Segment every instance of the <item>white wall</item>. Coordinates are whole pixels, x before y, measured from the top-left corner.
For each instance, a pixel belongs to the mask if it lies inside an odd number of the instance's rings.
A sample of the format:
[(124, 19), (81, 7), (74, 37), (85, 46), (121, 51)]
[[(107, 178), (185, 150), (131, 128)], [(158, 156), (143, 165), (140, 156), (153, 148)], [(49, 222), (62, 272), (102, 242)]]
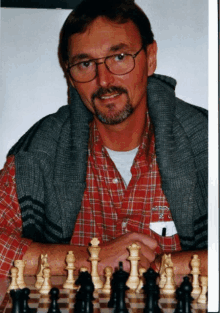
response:
[[(1, 8), (1, 44), (2, 48), (1, 57), (2, 71), (0, 113), (0, 140), (1, 144), (0, 157), (0, 168), (4, 165), (6, 155), (11, 146), (17, 141), (24, 132), (43, 116), (54, 112), (61, 106), (67, 103), (67, 90), (66, 83), (59, 65), (57, 55), (58, 38), (60, 29), (70, 10), (8, 9)], [(208, 5), (207, 0), (193, 0), (183, 1), (169, 0), (163, 1), (147, 0), (137, 0), (137, 4), (141, 6), (149, 17), (158, 45), (158, 63), (157, 72), (175, 77), (178, 82), (176, 92), (179, 97), (196, 105), (207, 108), (207, 82), (208, 24)]]

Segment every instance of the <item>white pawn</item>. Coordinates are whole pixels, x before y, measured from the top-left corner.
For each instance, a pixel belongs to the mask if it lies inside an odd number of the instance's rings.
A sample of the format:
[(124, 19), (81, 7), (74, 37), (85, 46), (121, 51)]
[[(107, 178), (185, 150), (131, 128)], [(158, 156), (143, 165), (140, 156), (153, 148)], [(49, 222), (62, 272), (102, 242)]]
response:
[(49, 267), (49, 266), (47, 258), (47, 254), (43, 255), (44, 254), (41, 254), (41, 258), (40, 261), (41, 261), (40, 265), (40, 269), (37, 275), (37, 279), (35, 285), (36, 288), (39, 289), (40, 289), (44, 281), (43, 274), (43, 269), (47, 267)]
[(142, 288), (144, 285), (144, 280), (143, 273), (147, 272), (146, 271), (146, 269), (144, 268), (140, 268), (139, 271), (139, 280), (140, 278), (139, 284), (136, 290), (136, 293), (141, 293)]
[(88, 273), (88, 268), (84, 266), (83, 265), (80, 269), (80, 272), (86, 272), (87, 271)]
[(70, 290), (77, 289), (79, 288), (75, 285), (74, 275), (75, 265), (74, 267), (75, 258), (73, 252), (74, 251), (69, 251), (66, 257), (67, 268), (66, 266), (66, 268), (68, 272), (68, 276), (66, 281), (63, 285), (63, 288), (68, 289), (72, 289)]
[(111, 279), (113, 271), (112, 267), (108, 266), (107, 266), (104, 271), (105, 273), (106, 281), (102, 289), (102, 292), (106, 294), (110, 294), (111, 292)]
[(42, 294), (46, 295), (49, 294), (50, 291), (52, 287), (50, 279), (51, 275), (50, 274), (50, 268), (44, 268), (43, 271), (43, 275), (44, 281), (41, 288), (40, 287), (39, 293)]
[(89, 259), (91, 262), (92, 269), (91, 272), (92, 279), (94, 286), (95, 290), (103, 288), (103, 283), (100, 278), (98, 272), (98, 263), (100, 260), (98, 256), (101, 248), (99, 246), (100, 241), (96, 238), (93, 238), (90, 243), (91, 243), (91, 246), (88, 247), (91, 257)]
[(162, 293), (164, 294), (171, 295), (175, 293), (176, 289), (175, 283), (174, 280), (174, 272), (172, 267), (167, 267), (165, 271), (166, 275), (166, 282), (164, 286), (161, 290)]
[(208, 287), (208, 277), (206, 276), (201, 276), (200, 278), (201, 282), (202, 290), (200, 295), (199, 296), (197, 300), (198, 303), (205, 304), (207, 303), (207, 297), (206, 295)]
[(162, 257), (161, 261), (161, 265), (159, 273), (160, 274), (159, 287), (159, 288), (163, 288), (166, 282), (166, 274), (165, 269), (168, 267), (173, 267), (173, 263), (171, 259), (171, 254), (164, 254)]
[(201, 293), (201, 289), (199, 285), (199, 279), (200, 269), (199, 271), (200, 265), (200, 258), (199, 260), (198, 255), (193, 255), (193, 258), (190, 264), (191, 264), (192, 268), (191, 274), (193, 275), (192, 287), (193, 287), (191, 294), (193, 297), (193, 295), (197, 295)]
[(132, 290), (136, 290), (139, 284), (138, 266), (138, 262), (140, 259), (139, 255), (139, 251), (141, 247), (138, 244), (134, 243), (127, 248), (129, 250), (130, 254), (130, 256), (126, 259), (129, 260), (131, 262), (130, 273), (130, 275), (126, 283), (127, 286)]
[(22, 289), (26, 287), (26, 285), (24, 279), (24, 270), (26, 262), (22, 260), (15, 260), (14, 263), (15, 266), (18, 270), (17, 283), (20, 289)]
[(18, 269), (19, 268), (13, 267), (11, 269), (11, 283), (8, 288), (7, 291), (9, 294), (10, 290), (14, 290), (13, 289), (15, 290), (20, 288), (19, 287), (17, 283)]

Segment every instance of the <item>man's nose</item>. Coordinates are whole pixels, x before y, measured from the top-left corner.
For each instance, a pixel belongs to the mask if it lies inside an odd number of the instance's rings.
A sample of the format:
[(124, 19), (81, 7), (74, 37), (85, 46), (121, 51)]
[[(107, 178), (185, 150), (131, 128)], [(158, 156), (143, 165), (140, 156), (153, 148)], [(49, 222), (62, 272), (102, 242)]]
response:
[(99, 85), (103, 87), (107, 87), (113, 83), (114, 79), (114, 74), (111, 73), (107, 68), (104, 62), (101, 62), (97, 64), (97, 80)]

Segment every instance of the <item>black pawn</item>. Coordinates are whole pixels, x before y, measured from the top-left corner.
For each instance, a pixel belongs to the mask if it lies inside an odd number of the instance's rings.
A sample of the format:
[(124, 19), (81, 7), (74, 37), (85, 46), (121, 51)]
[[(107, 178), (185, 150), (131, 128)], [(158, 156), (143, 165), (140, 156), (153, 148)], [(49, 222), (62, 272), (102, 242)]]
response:
[(61, 312), (59, 308), (58, 302), (59, 296), (59, 289), (54, 287), (54, 288), (51, 289), (49, 295), (50, 293), (50, 297), (51, 301), (50, 306), (48, 312), (49, 313), (61, 313)]
[(34, 311), (30, 309), (28, 305), (29, 296), (30, 292), (30, 289), (29, 288), (25, 288), (23, 289), (22, 290), (22, 304), (21, 302), (22, 308), (22, 313), (31, 313)]
[(121, 262), (119, 262), (119, 269), (115, 274), (115, 278), (114, 276), (115, 282), (115, 288), (117, 296), (116, 301), (116, 305), (114, 311), (114, 313), (128, 313), (128, 309), (126, 308), (125, 297), (125, 291), (129, 289), (129, 287), (125, 285), (129, 275), (130, 274), (123, 270), (123, 263)]
[(12, 309), (11, 313), (23, 313), (22, 308), (22, 290), (10, 290), (10, 295), (12, 299)]
[(176, 309), (175, 309), (174, 313), (184, 313), (183, 300), (183, 292), (180, 287), (178, 289), (177, 287), (176, 294), (176, 298), (178, 302), (177, 303)]
[(82, 272), (76, 282), (77, 286), (79, 283), (81, 286), (81, 287), (76, 295), (76, 301), (74, 307), (74, 313), (93, 313), (93, 305), (92, 301), (94, 300), (93, 294), (94, 290), (94, 285), (92, 281), (91, 274), (87, 272)]
[(144, 290), (146, 294), (146, 302), (144, 310), (144, 313), (160, 313), (161, 311), (158, 304), (159, 296), (159, 288), (156, 283), (156, 281), (158, 274), (151, 268), (149, 268), (143, 275), (145, 279)]
[(181, 290), (183, 295), (182, 294), (183, 300), (183, 305), (184, 313), (191, 313), (191, 303), (193, 299), (191, 296), (192, 289), (192, 285), (190, 281), (188, 276), (185, 276), (183, 279), (183, 281), (180, 286)]

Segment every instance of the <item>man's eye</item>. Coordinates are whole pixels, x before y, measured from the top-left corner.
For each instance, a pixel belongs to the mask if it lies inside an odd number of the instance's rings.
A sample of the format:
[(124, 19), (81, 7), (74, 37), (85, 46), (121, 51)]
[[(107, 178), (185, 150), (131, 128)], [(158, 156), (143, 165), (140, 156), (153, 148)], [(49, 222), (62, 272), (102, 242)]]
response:
[(122, 54), (115, 55), (114, 57), (115, 61), (120, 62), (118, 61), (123, 61), (125, 57), (125, 54), (122, 53)]
[(83, 68), (87, 68), (92, 65), (92, 62), (90, 61), (86, 61), (82, 62), (78, 65)]

